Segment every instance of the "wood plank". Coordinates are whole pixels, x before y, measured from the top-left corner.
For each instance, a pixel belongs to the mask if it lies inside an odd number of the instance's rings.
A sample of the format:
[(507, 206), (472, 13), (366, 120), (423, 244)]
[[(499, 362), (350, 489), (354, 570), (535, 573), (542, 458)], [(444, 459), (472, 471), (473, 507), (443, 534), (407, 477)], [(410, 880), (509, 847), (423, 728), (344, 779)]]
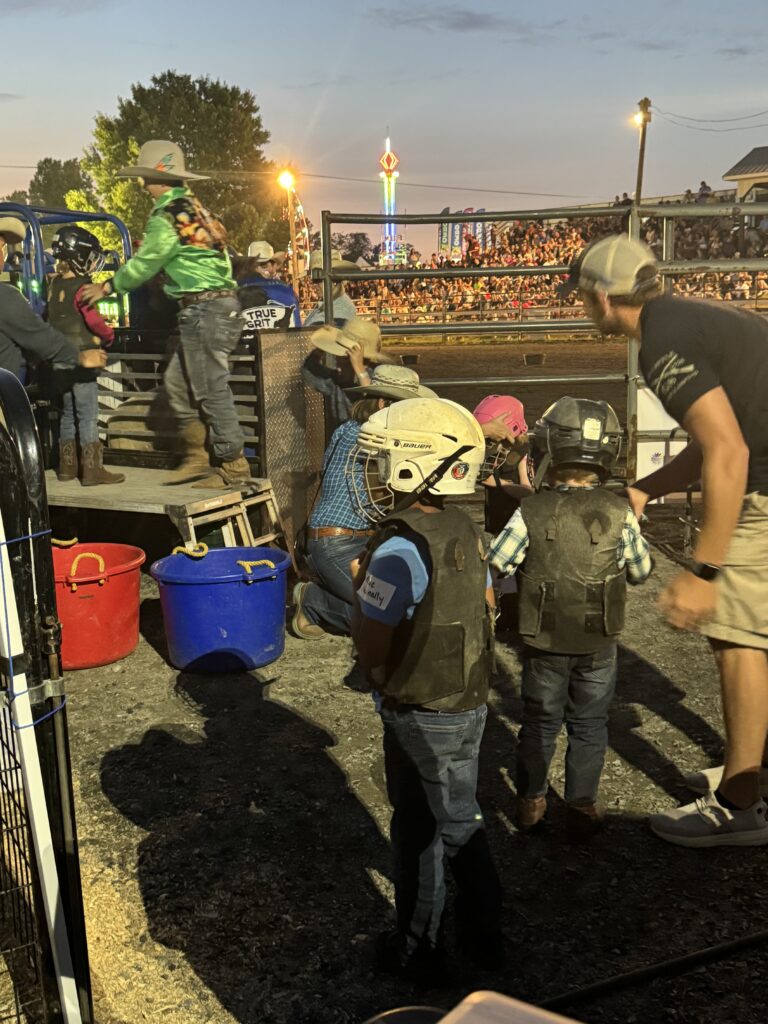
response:
[(120, 484), (83, 487), (78, 481), (59, 482), (53, 470), (46, 471), (46, 486), (49, 505), (77, 508), (86, 508), (168, 515), (168, 508), (173, 506), (175, 510), (188, 505), (195, 505), (203, 509), (212, 509), (247, 497), (255, 490), (263, 490), (268, 481), (254, 479), (252, 488), (232, 488), (223, 484), (220, 490), (204, 490), (193, 488), (190, 484), (176, 485), (167, 485), (163, 483), (168, 474), (167, 470), (127, 466), (108, 466), (110, 470), (119, 471), (125, 474), (126, 480)]

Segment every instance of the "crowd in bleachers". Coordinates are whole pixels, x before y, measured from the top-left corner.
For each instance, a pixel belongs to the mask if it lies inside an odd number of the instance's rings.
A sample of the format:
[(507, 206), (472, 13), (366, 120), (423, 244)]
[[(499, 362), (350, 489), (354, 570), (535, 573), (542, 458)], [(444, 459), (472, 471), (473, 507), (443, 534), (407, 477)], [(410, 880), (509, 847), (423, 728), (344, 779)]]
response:
[[(590, 217), (557, 222), (521, 221), (489, 226), (487, 243), (483, 248), (472, 235), (466, 236), (463, 256), (434, 252), (428, 256), (411, 251), (409, 268), (437, 269), (447, 266), (489, 267), (489, 276), (468, 278), (347, 282), (347, 291), (362, 316), (374, 317), (382, 322), (475, 319), (506, 320), (525, 315), (526, 309), (547, 307), (552, 315), (575, 315), (578, 298), (572, 297), (564, 301), (558, 298), (555, 290), (562, 277), (555, 275), (500, 277), (493, 274), (491, 268), (515, 266), (566, 266), (590, 240), (625, 229), (629, 212), (617, 217)], [(768, 217), (748, 228), (726, 216), (711, 218), (694, 218), (675, 221), (674, 258), (682, 260), (756, 258), (768, 256)], [(719, 273), (681, 276), (672, 280), (675, 293), (733, 301), (768, 301), (768, 274), (763, 271)], [(643, 238), (662, 257), (662, 224), (659, 218), (648, 218), (643, 225)], [(686, 192), (686, 202), (718, 201), (703, 181), (699, 193)], [(309, 282), (302, 296), (302, 308), (309, 309), (315, 300)], [(627, 207), (617, 196), (616, 207)]]

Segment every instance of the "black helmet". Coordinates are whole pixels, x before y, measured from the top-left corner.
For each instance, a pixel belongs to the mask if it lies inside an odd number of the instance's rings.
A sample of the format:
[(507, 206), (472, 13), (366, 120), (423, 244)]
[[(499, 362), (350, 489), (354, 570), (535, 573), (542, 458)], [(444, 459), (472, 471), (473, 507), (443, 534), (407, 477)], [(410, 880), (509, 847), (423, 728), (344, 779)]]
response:
[(565, 397), (553, 403), (536, 423), (533, 432), (532, 453), (537, 468), (536, 477), (538, 483), (548, 468), (556, 468), (562, 465), (573, 465), (592, 469), (603, 477), (608, 477), (616, 464), (621, 450), (622, 434), (621, 425), (613, 408), (607, 402)]
[(59, 229), (54, 236), (52, 241), (51, 250), (56, 259), (65, 260), (75, 272), (82, 274), (92, 273), (99, 269), (100, 258), (103, 254), (98, 238), (84, 229), (74, 225), (69, 225)]

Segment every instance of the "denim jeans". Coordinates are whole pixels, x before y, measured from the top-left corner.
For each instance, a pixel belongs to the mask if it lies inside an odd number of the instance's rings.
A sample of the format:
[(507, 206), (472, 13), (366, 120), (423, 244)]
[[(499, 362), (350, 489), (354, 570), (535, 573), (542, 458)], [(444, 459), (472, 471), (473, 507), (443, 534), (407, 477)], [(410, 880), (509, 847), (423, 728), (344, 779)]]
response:
[(232, 392), (228, 382), (229, 370), (228, 358), (237, 346), (242, 328), (239, 303), (235, 298), (222, 297), (194, 304), (182, 309), (178, 319), (180, 337), (178, 347), (169, 361), (164, 377), (164, 386), (172, 409), (182, 427), (202, 418), (209, 428), (211, 446), (217, 459), (228, 461), (237, 456), (243, 449), (243, 433), (239, 423)]
[(341, 536), (309, 539), (307, 550), (308, 563), (321, 582), (311, 582), (306, 589), (303, 601), (303, 611), (309, 620), (330, 632), (340, 635), (350, 635), (354, 593), (349, 567), (350, 562), (362, 553), (366, 544), (366, 537)]
[(465, 941), (499, 934), (501, 914), (501, 888), (489, 850), (482, 814), (476, 796), (479, 751), (486, 718), (486, 706), (481, 707), (455, 715), (415, 710), (381, 710), (387, 790), (392, 807), (391, 834), (395, 872), (395, 893), (398, 930), (407, 954), (434, 949), (441, 945), (441, 925), (445, 900), (444, 856), (448, 858), (457, 886), (457, 925)]
[(549, 768), (555, 750), (556, 740), (565, 721), (568, 738), (566, 762), (565, 802), (575, 805), (595, 803), (607, 745), (608, 709), (615, 690), (617, 663), (617, 646), (612, 643), (597, 653), (574, 656), (541, 651), (528, 647), (524, 652), (522, 680), (523, 713), (517, 755), (517, 791), (521, 797), (534, 797), (546, 794)]
[(62, 412), (60, 420), (60, 441), (74, 440), (78, 436), (82, 445), (99, 441), (98, 426), (98, 385), (95, 379), (91, 381), (76, 383), (62, 395)]

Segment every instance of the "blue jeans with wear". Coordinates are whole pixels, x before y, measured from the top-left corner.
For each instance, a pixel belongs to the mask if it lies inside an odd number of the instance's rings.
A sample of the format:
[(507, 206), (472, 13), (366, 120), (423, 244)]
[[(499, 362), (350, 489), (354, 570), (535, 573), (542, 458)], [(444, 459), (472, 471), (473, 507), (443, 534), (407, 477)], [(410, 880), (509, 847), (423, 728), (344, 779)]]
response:
[(474, 709), (453, 714), (434, 712), (416, 708), (392, 710), (383, 707), (380, 712), (384, 729), (384, 753), (388, 795), (393, 808), (391, 836), (395, 865), (395, 890), (398, 927), (406, 956), (440, 949), (442, 942), (441, 926), (446, 895), (444, 857), (449, 861), (457, 888), (457, 923), (460, 939), (468, 944), (497, 939), (500, 933), (501, 887), (491, 858), (482, 814), (476, 796), (479, 751), (487, 713), (485, 704)]
[(221, 297), (189, 305), (181, 311), (178, 320), (180, 334), (178, 347), (169, 361), (164, 377), (164, 384), (170, 405), (182, 427), (201, 418), (208, 425), (212, 450), (218, 460), (231, 461), (243, 451), (243, 436), (229, 382), (229, 359), (240, 339), (242, 324), (239, 302), (233, 297)]
[(351, 561), (360, 555), (365, 549), (367, 538), (341, 535), (309, 539), (307, 547), (307, 561), (320, 582), (311, 582), (306, 587), (302, 603), (303, 612), (310, 621), (329, 632), (339, 635), (350, 635), (354, 595), (353, 585), (349, 567)]
[(558, 735), (565, 721), (568, 738), (566, 761), (565, 802), (573, 806), (595, 804), (608, 741), (607, 727), (608, 711), (615, 689), (617, 664), (617, 646), (614, 641), (596, 653), (577, 655), (558, 654), (527, 647), (523, 656), (522, 695), (524, 707), (517, 754), (517, 790), (519, 797), (530, 798), (546, 795), (548, 774)]
[(61, 441), (75, 440), (79, 435), (81, 445), (91, 444), (99, 441), (98, 426), (98, 385), (96, 379), (73, 384), (71, 388), (63, 394), (59, 437)]

